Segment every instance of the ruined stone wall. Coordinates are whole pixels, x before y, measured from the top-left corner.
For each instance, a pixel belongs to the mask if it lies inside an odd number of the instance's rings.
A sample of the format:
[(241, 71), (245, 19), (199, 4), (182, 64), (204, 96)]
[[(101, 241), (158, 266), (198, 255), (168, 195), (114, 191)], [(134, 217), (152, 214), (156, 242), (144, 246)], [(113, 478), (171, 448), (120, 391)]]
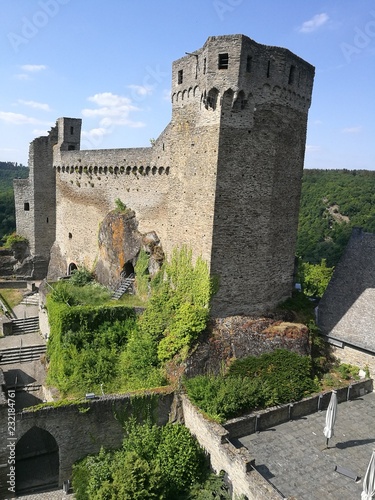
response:
[(56, 237), (56, 193), (54, 173), (52, 167), (52, 151), (57, 139), (56, 128), (53, 128), (47, 137), (39, 137), (30, 144), (29, 155), (29, 179), (15, 179), (14, 184), (16, 219), (16, 230), (18, 234), (26, 238), (29, 243), (30, 252), (39, 262), (39, 267), (34, 265), (34, 278), (40, 278), (46, 275), (51, 247)]
[[(76, 151), (60, 152), (58, 160), (55, 164), (57, 200), (57, 239), (53, 250), (49, 273), (51, 277), (64, 274), (70, 262), (92, 268), (97, 258), (99, 225), (109, 211), (115, 209), (117, 198), (134, 211), (139, 224), (138, 230), (143, 234), (155, 229), (168, 256), (173, 248), (185, 244), (194, 250), (195, 256), (201, 255), (209, 262), (211, 253), (213, 210), (215, 195), (217, 148), (211, 147), (214, 138), (217, 144), (218, 128), (198, 129), (189, 125), (189, 121), (183, 122), (176, 120), (169, 125), (153, 147), (147, 148), (89, 151)], [(189, 115), (188, 108), (183, 112), (186, 119)], [(197, 110), (191, 104), (191, 114)]]
[[(36, 427), (46, 430), (55, 438), (59, 448), (59, 487), (66, 480), (71, 478), (72, 466), (74, 462), (83, 458), (88, 454), (98, 453), (102, 446), (108, 449), (120, 448), (124, 435), (121, 420), (133, 414), (137, 415), (137, 409), (133, 409), (131, 397), (125, 396), (113, 396), (85, 402), (79, 405), (75, 404), (66, 406), (45, 408), (35, 411), (24, 411), (17, 414), (17, 422), (16, 427), (17, 441), (31, 428)], [(164, 425), (168, 422), (170, 410), (174, 394), (157, 395), (157, 404), (154, 411), (157, 425)]]

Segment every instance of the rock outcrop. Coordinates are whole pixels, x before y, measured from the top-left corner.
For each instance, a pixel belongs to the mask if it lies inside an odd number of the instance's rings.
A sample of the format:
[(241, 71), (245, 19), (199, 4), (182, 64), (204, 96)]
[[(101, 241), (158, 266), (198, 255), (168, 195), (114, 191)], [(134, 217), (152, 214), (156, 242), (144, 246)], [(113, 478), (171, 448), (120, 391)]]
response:
[(187, 360), (185, 374), (190, 377), (200, 374), (214, 374), (225, 373), (227, 368), (234, 359), (239, 359), (252, 355), (256, 356), (273, 351), (277, 349), (284, 348), (302, 355), (310, 354), (309, 337), (309, 331), (306, 325), (286, 322), (279, 318), (236, 316), (232, 317), (212, 319), (207, 330), (200, 340), (197, 348)]

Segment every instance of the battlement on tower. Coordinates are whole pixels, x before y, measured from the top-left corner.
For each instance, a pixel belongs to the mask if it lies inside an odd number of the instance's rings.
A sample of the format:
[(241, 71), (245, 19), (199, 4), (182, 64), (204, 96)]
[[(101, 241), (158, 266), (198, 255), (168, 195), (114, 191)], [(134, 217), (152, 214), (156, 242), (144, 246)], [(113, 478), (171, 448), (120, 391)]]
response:
[(314, 67), (291, 52), (287, 49), (259, 44), (248, 37), (243, 35), (227, 35), (229, 36), (209, 37), (202, 48), (183, 57), (172, 64), (172, 102), (173, 110), (195, 103), (200, 111), (214, 111), (226, 104), (229, 110), (236, 112), (259, 103), (268, 102), (289, 106), (307, 112), (311, 103), (311, 97), (314, 74)]

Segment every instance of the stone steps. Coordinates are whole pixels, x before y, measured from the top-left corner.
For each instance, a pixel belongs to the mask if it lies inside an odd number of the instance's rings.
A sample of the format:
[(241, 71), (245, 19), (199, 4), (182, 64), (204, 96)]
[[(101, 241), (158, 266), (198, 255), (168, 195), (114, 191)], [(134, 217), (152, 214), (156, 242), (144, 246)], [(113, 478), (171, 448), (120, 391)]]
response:
[(46, 352), (46, 344), (41, 344), (39, 345), (14, 347), (10, 348), (0, 349), (0, 365), (10, 364), (31, 362), (40, 359), (41, 355)]
[(36, 317), (29, 317), (21, 319), (16, 319), (12, 321), (12, 335), (18, 335), (30, 333), (39, 333), (39, 317), (35, 316)]
[(20, 304), (23, 305), (39, 305), (39, 293), (33, 293), (35, 294), (25, 295)]
[(112, 297), (113, 300), (117, 300), (123, 296), (133, 285), (134, 281), (134, 274), (130, 274), (127, 278), (123, 280), (113, 294)]

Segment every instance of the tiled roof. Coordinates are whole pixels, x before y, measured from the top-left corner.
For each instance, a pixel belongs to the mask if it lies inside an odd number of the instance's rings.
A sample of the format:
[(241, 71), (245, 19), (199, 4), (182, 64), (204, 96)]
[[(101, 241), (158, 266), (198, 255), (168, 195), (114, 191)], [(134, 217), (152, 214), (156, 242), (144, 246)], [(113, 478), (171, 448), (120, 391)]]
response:
[(318, 307), (318, 324), (323, 334), (346, 343), (375, 353), (375, 234), (365, 232), (361, 229), (354, 228), (351, 237), (345, 252), (335, 270), (331, 281)]

